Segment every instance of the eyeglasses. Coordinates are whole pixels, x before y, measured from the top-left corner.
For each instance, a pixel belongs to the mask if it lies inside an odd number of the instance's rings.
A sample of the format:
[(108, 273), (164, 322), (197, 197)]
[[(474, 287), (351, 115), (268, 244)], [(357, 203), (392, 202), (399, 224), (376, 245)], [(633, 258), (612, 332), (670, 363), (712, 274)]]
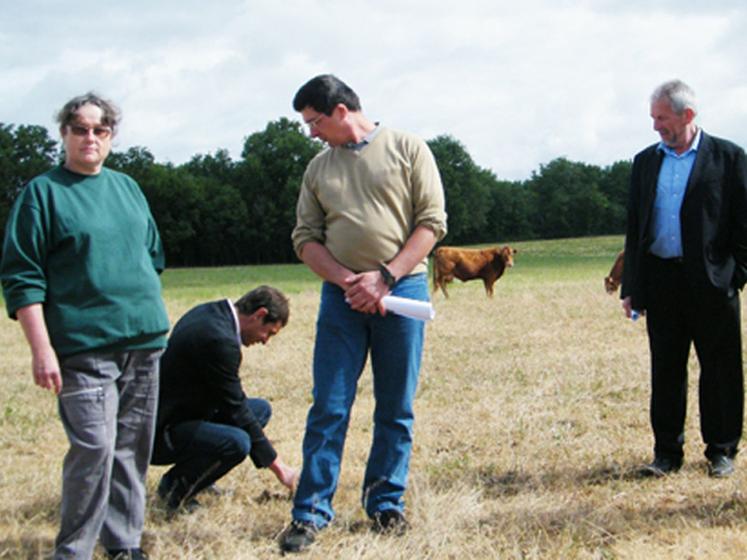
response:
[(319, 115), (309, 121), (304, 122), (308, 126), (309, 130), (312, 130), (317, 127), (319, 122), (322, 118), (326, 116), (324, 113), (320, 113)]
[(68, 127), (70, 131), (74, 136), (85, 137), (92, 131), (95, 136), (100, 139), (108, 138), (112, 133), (112, 128), (104, 126), (88, 127), (70, 124)]

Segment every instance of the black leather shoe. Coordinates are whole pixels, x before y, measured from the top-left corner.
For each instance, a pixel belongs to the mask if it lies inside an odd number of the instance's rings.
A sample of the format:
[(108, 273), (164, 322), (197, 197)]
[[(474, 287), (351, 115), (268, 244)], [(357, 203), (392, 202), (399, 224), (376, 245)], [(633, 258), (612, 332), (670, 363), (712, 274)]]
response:
[(388, 509), (376, 512), (373, 517), (373, 530), (382, 534), (389, 534), (399, 536), (403, 535), (409, 527), (409, 525), (402, 512), (396, 509)]
[(158, 485), (157, 492), (163, 506), (170, 517), (180, 513), (192, 513), (196, 510), (201, 507), (200, 502), (192, 496), (186, 497), (186, 492), (179, 483), (175, 483), (166, 475), (164, 475)]
[(280, 537), (280, 548), (282, 553), (297, 553), (305, 551), (315, 542), (316, 534), (319, 530), (313, 522), (300, 520), (293, 520)]
[(149, 560), (149, 556), (140, 548), (135, 548), (131, 549), (115, 549), (107, 550), (107, 555), (112, 560)]
[(734, 473), (735, 468), (733, 459), (724, 454), (717, 454), (710, 458), (709, 459), (709, 467), (708, 471), (710, 476), (714, 478), (724, 478), (729, 476)]
[(662, 477), (675, 473), (682, 467), (682, 460), (666, 456), (656, 456), (653, 462), (644, 466), (642, 469), (641, 474), (645, 476)]

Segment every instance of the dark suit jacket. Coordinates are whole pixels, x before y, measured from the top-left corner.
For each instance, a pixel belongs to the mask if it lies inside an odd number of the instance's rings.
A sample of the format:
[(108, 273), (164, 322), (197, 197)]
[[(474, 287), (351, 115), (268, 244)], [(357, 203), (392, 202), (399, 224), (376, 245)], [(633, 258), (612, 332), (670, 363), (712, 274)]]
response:
[[(703, 132), (693, 168), (686, 189), (680, 213), (684, 264), (689, 279), (699, 289), (715, 289), (726, 294), (733, 294), (735, 289), (742, 289), (747, 279), (747, 160), (744, 150), (729, 141), (710, 136)], [(645, 256), (652, 242), (651, 223), (659, 173), (663, 156), (656, 143), (636, 155), (632, 167), (621, 299), (631, 295), (633, 309), (646, 310), (645, 291), (647, 273)]]
[(263, 431), (262, 427), (248, 406), (238, 373), (242, 355), (230, 301), (223, 300), (198, 305), (186, 313), (175, 325), (160, 363), (160, 389), (154, 455), (154, 460), (164, 445), (168, 445), (168, 427), (187, 421), (202, 420), (232, 425), (243, 429), (250, 435), (252, 443), (250, 456), (257, 467), (266, 467), (274, 461), (276, 453)]

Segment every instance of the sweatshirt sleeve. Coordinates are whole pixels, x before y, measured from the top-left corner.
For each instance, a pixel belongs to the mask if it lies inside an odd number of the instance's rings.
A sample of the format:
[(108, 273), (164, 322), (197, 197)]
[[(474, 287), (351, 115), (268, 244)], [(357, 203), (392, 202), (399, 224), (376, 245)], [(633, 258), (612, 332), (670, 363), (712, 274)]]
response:
[(305, 172), (298, 199), (296, 210), (296, 225), (292, 233), (292, 241), (295, 253), (300, 260), (303, 245), (308, 242), (313, 241), (324, 244), (326, 239), (325, 234), (325, 213), (316, 195), (311, 186), (313, 170), (311, 164)]
[(152, 260), (154, 268), (160, 275), (165, 268), (165, 254), (160, 236), (155, 221), (149, 212), (148, 219), (148, 250)]
[(447, 232), (444, 191), (438, 168), (434, 156), (424, 141), (417, 139), (414, 149), (412, 167), (413, 171), (412, 178), (414, 210), (416, 226), (424, 225), (433, 231), (438, 242), (444, 238)]
[(19, 196), (10, 213), (6, 228), (0, 272), (7, 313), (11, 319), (16, 319), (16, 310), (35, 303), (42, 303), (46, 300), (47, 284), (45, 265), (48, 246), (45, 224), (44, 214), (27, 189)]
[(141, 188), (135, 180), (126, 175), (122, 175), (132, 189), (147, 220), (147, 229), (146, 248), (151, 258), (154, 268), (158, 274), (161, 274), (165, 268), (165, 254), (161, 238), (154, 218), (147, 200)]

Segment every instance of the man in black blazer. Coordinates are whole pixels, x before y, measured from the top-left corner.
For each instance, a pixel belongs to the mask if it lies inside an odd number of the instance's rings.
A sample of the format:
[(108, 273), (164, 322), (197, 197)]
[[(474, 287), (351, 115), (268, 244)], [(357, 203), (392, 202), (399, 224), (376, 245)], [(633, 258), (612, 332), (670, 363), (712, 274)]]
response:
[(281, 483), (290, 489), (294, 488), (298, 472), (282, 463), (263, 430), (272, 412), (267, 400), (246, 398), (238, 373), (242, 358), (241, 345), (264, 344), (287, 324), (289, 314), (287, 298), (276, 289), (261, 285), (233, 303), (229, 300), (221, 300), (199, 305), (187, 312), (175, 325), (161, 360), (159, 402), (152, 465), (174, 465), (163, 476), (158, 487), (158, 493), (168, 511), (173, 513), (183, 507), (190, 509), (197, 505), (194, 495), (212, 484), (249, 456), (257, 468), (269, 467)]
[(662, 141), (645, 149), (635, 157), (632, 169), (621, 298), (627, 317), (646, 314), (652, 369), (651, 420), (655, 441), (653, 461), (643, 471), (657, 477), (677, 471), (682, 465), (687, 391), (687, 364), (691, 343), (695, 348), (700, 366), (699, 400), (702, 434), (711, 477), (730, 476), (742, 431), (744, 398), (739, 293), (747, 278), (747, 161), (743, 149), (726, 140), (709, 136), (695, 124), (696, 106), (694, 91), (678, 79), (658, 87), (651, 97), (651, 116)]

